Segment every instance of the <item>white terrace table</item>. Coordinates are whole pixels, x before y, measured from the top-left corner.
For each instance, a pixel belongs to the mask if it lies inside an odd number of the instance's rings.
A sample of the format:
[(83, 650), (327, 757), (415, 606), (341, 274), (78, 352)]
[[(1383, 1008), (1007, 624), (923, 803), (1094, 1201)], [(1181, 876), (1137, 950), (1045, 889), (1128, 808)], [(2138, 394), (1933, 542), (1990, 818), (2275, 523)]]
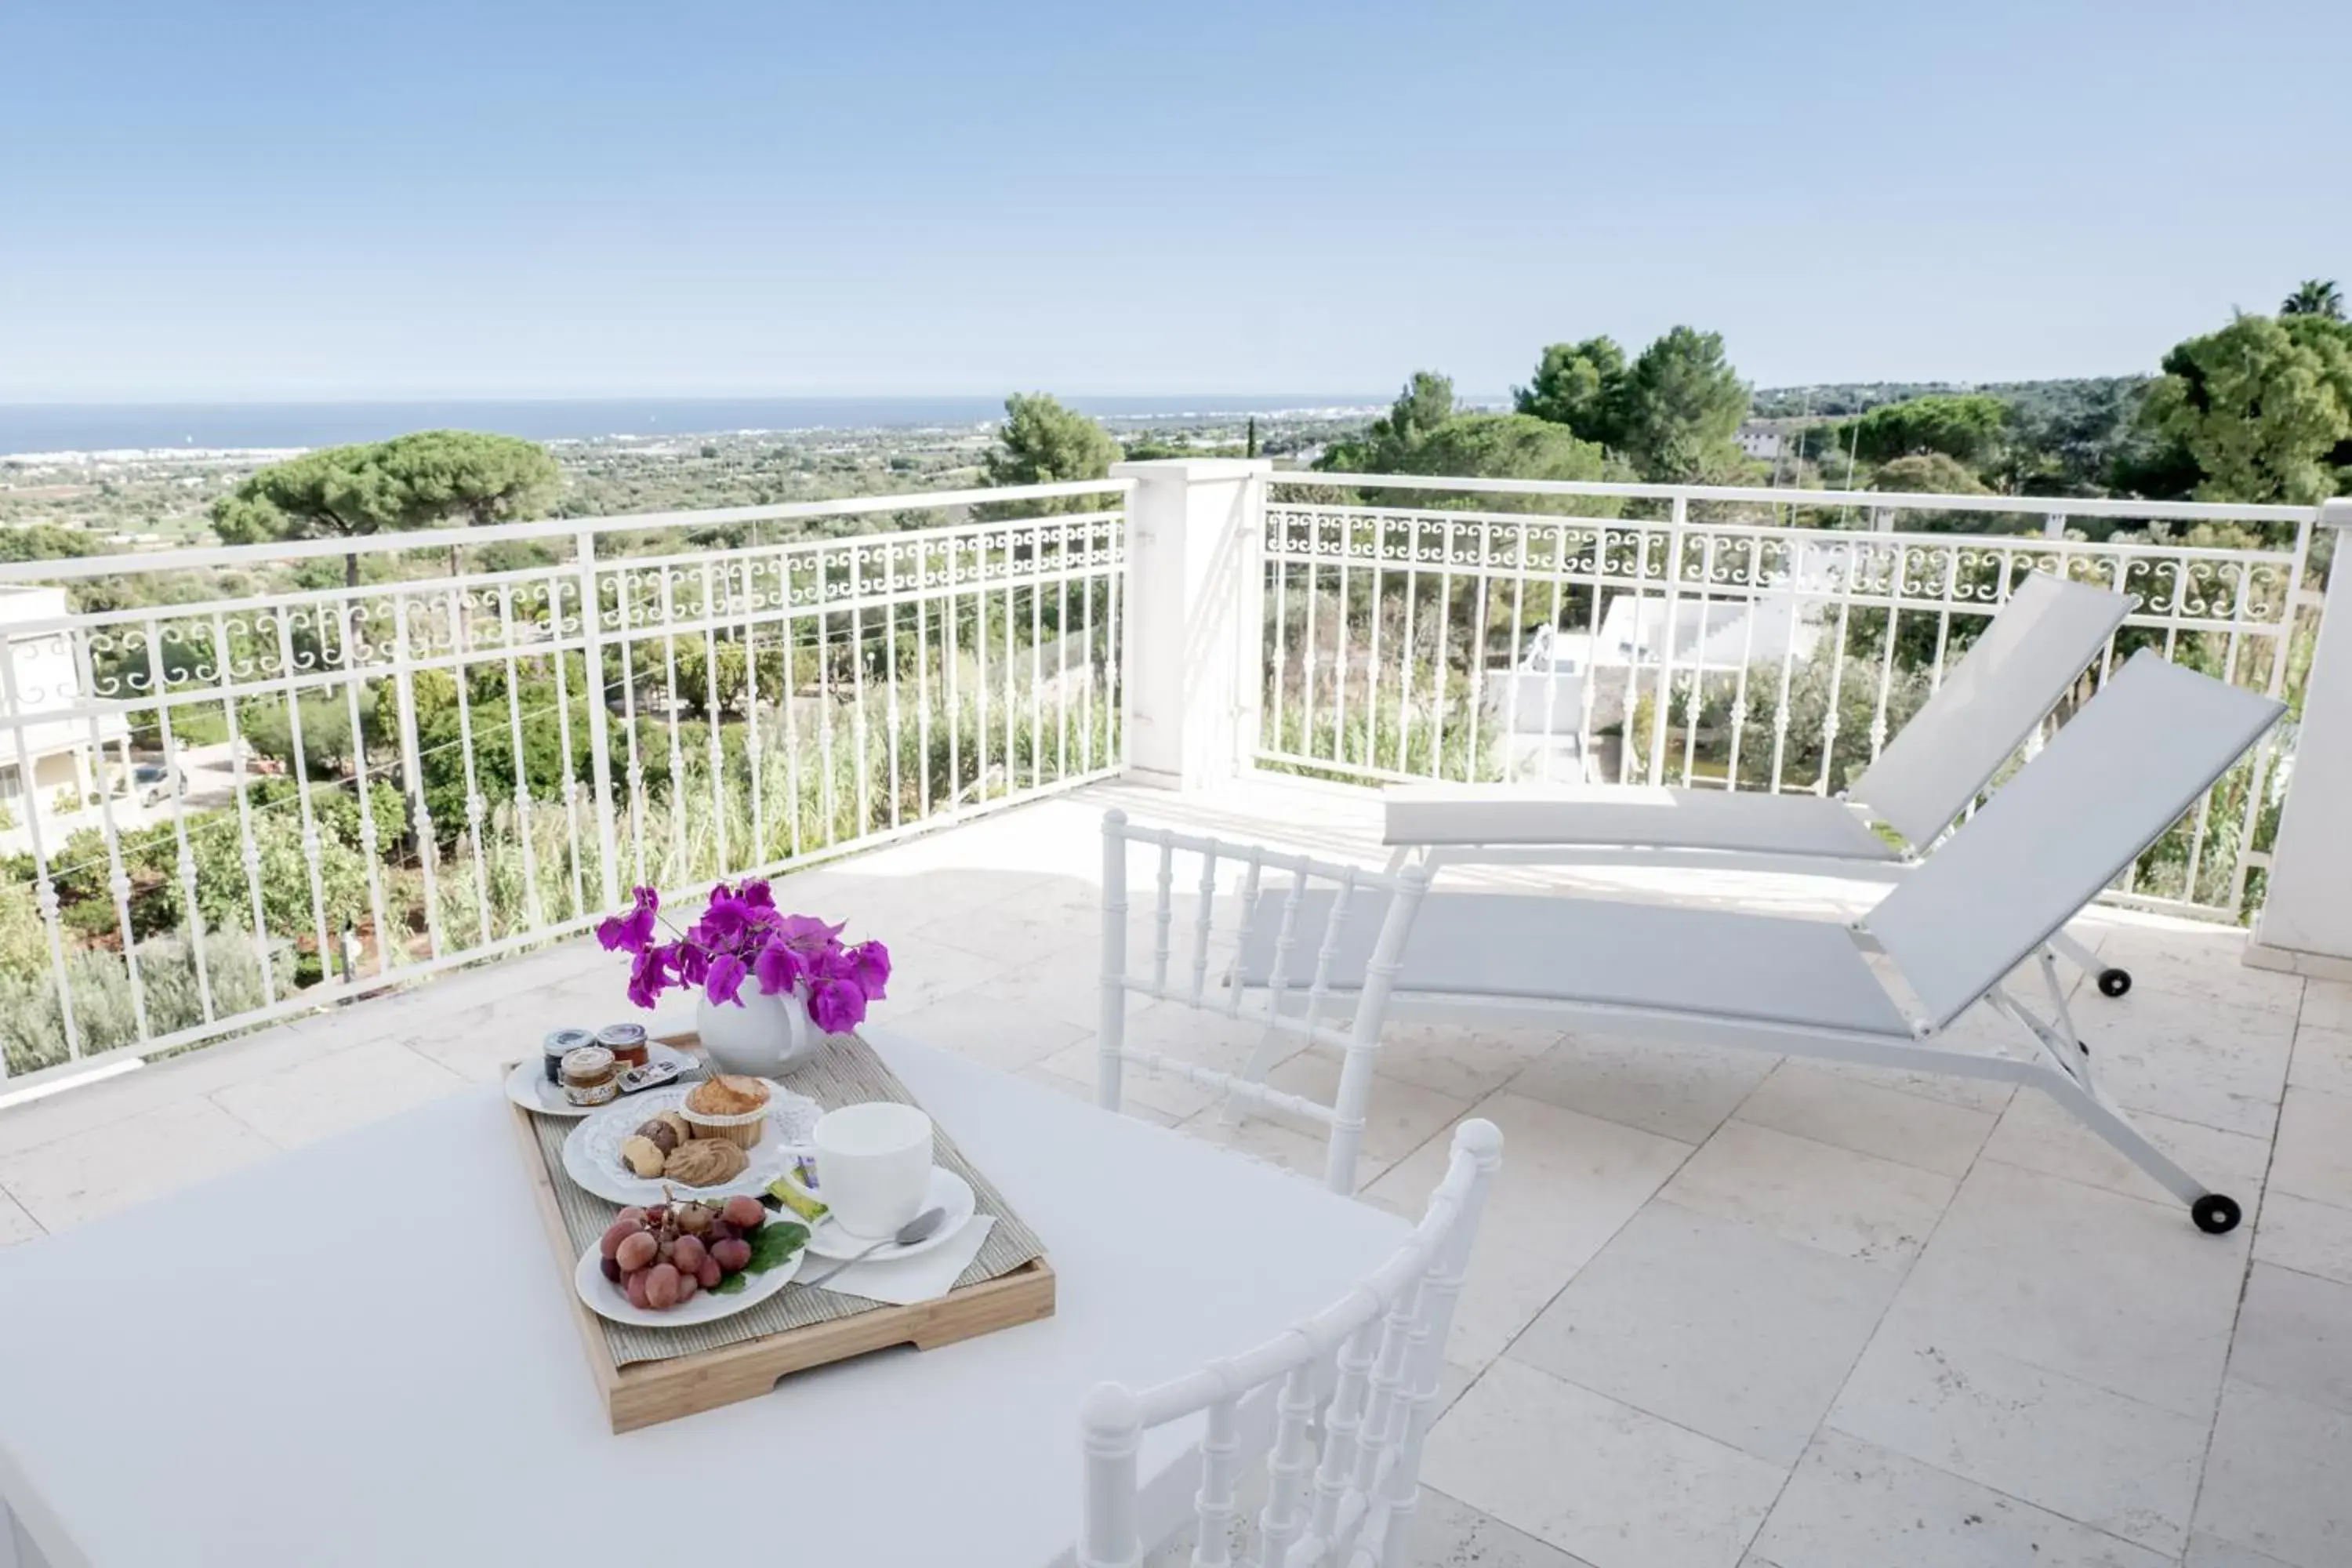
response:
[[(0, 1256), (0, 1495), (48, 1568), (318, 1568), (643, 1564), (707, 1552), (712, 1559), (892, 1568), (1050, 1564), (1074, 1542), (1081, 1491), (1076, 1410), (1087, 1389), (1106, 1377), (1142, 1385), (1246, 1348), (1338, 1298), (1402, 1238), (1402, 1221), (1231, 1154), (884, 1034), (877, 1050), (1044, 1238), (1059, 1279), (1055, 1317), (929, 1352), (894, 1351), (790, 1377), (768, 1396), (615, 1437), (609, 1432), (522, 1170), (502, 1096), (475, 1091)], [(1154, 1434), (1141, 1458), (1171, 1521), (1189, 1505), (1193, 1428)]]

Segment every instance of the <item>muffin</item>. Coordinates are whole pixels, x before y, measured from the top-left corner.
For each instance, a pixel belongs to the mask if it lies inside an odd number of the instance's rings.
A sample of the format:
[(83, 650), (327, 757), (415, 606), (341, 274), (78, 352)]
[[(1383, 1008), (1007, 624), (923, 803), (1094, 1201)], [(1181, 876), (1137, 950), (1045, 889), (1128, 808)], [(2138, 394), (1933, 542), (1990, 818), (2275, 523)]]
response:
[(764, 1133), (770, 1093), (767, 1084), (750, 1077), (721, 1075), (697, 1085), (688, 1095), (680, 1111), (697, 1139), (718, 1139), (746, 1150), (757, 1144)]

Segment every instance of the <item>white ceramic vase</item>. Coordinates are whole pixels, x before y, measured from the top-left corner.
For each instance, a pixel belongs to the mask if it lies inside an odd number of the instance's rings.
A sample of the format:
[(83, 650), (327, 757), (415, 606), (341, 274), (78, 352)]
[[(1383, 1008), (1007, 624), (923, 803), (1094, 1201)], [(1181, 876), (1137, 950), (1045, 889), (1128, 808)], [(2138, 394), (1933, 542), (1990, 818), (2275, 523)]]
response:
[(741, 1005), (712, 1003), (706, 995), (698, 1001), (698, 1030), (702, 1047), (714, 1068), (723, 1073), (773, 1079), (782, 1077), (815, 1054), (824, 1037), (810, 1019), (803, 1000), (795, 993), (763, 994), (748, 983), (739, 994)]

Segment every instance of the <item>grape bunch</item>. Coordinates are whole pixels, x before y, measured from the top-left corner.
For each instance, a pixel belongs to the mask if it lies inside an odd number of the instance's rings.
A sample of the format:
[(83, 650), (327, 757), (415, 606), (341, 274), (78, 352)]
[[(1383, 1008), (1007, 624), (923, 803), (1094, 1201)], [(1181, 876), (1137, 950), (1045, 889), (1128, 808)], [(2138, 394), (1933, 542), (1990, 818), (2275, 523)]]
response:
[(693, 1299), (700, 1291), (719, 1288), (726, 1278), (745, 1268), (753, 1256), (749, 1237), (763, 1226), (767, 1212), (755, 1198), (736, 1195), (719, 1206), (693, 1202), (624, 1207), (600, 1240), (601, 1270), (636, 1308), (665, 1311)]

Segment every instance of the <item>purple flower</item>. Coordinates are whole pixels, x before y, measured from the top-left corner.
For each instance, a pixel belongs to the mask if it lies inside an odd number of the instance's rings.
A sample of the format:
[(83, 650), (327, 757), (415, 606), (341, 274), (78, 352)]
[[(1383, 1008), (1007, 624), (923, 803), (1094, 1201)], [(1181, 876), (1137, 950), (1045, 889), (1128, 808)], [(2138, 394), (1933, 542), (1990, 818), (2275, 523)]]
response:
[(866, 999), (865, 995), (855, 984), (822, 975), (811, 979), (806, 1005), (811, 1019), (826, 1034), (847, 1033), (865, 1018)]
[(878, 941), (868, 941), (849, 950), (852, 967), (850, 977), (860, 987), (867, 1000), (880, 1000), (886, 997), (886, 987), (891, 973), (891, 963), (887, 949)]
[(597, 928), (597, 938), (606, 951), (619, 950), (643, 955), (654, 933), (659, 901), (657, 893), (650, 886), (633, 889), (633, 907), (627, 913), (606, 918)]
[(815, 956), (837, 945), (837, 938), (845, 924), (829, 924), (815, 917), (793, 915), (780, 917), (775, 923), (775, 930), (780, 939), (795, 952), (804, 957)]
[(704, 986), (705, 996), (713, 1004), (732, 1003), (740, 1007), (740, 991), (748, 973), (745, 963), (731, 952), (719, 952), (709, 959)]
[(771, 940), (752, 959), (752, 971), (761, 994), (774, 994), (792, 991), (808, 969), (802, 957), (782, 940)]
[(883, 998), (892, 969), (888, 952), (878, 941), (845, 945), (839, 938), (844, 926), (807, 915), (785, 915), (776, 908), (771, 883), (752, 879), (736, 886), (716, 884), (700, 918), (676, 941), (656, 944), (659, 895), (651, 888), (634, 889), (630, 908), (600, 922), (596, 932), (604, 948), (634, 955), (626, 994), (639, 1007), (653, 1008), (660, 995), (672, 988), (698, 988), (710, 1004), (741, 1004), (741, 988), (750, 980), (765, 994), (800, 994), (818, 1026), (829, 1032), (844, 1032), (862, 1022), (871, 1001)]
[(626, 994), (631, 1002), (641, 1008), (651, 1009), (656, 1005), (657, 997), (670, 982), (664, 950), (647, 949), (639, 952), (633, 966)]

